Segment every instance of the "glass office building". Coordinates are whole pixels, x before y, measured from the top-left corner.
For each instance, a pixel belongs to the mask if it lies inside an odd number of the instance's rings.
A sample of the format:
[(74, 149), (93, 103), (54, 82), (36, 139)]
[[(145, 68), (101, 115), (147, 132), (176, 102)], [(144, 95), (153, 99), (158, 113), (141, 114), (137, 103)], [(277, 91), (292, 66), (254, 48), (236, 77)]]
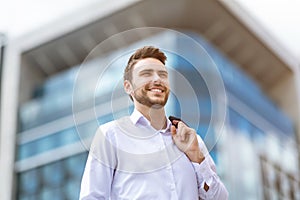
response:
[[(122, 74), (127, 60), (132, 51), (144, 44), (155, 44), (162, 42), (168, 49), (166, 53), (168, 57), (167, 65), (171, 71), (170, 76), (171, 84), (175, 92), (171, 94), (167, 107), (167, 114), (178, 116), (185, 116), (184, 121), (197, 130), (198, 134), (204, 139), (217, 166), (218, 173), (229, 191), (231, 199), (269, 199), (277, 198), (295, 199), (300, 198), (299, 187), (292, 174), (297, 173), (297, 156), (294, 126), (289, 118), (268, 98), (255, 82), (242, 71), (235, 64), (209, 43), (201, 35), (191, 32), (184, 32), (189, 36), (183, 37), (167, 32), (153, 36), (111, 53), (105, 56), (90, 60), (80, 65), (49, 78), (43, 84), (36, 87), (31, 100), (23, 104), (19, 109), (19, 132), (17, 140), (16, 168), (17, 174), (17, 197), (22, 200), (33, 199), (78, 199), (81, 178), (88, 153), (84, 145), (90, 142), (99, 125), (124, 115), (129, 115), (133, 108), (128, 97), (122, 89)], [(216, 129), (212, 113), (214, 104), (220, 103), (212, 97), (204, 74), (211, 74), (213, 78), (218, 75), (210, 72), (216, 68), (222, 79), (226, 93), (226, 98), (223, 103), (227, 106), (222, 130)], [(183, 90), (180, 82), (176, 80), (180, 74), (191, 86), (191, 92)], [(188, 42), (187, 37), (200, 44), (205, 51), (197, 53)], [(186, 52), (186, 56), (174, 53), (180, 50)], [(87, 115), (91, 110), (95, 110), (95, 116)], [(107, 66), (107, 60), (115, 60)], [(278, 153), (284, 154), (279, 161)], [(78, 120), (74, 125), (74, 114)], [(200, 117), (195, 110), (200, 110)], [(110, 106), (113, 101), (115, 106)]]

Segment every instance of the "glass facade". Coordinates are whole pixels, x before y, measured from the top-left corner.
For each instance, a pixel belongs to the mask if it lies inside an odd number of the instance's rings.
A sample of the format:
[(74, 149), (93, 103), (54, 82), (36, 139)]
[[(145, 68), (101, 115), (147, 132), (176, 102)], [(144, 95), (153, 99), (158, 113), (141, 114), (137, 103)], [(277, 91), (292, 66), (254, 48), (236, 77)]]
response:
[(68, 158), (44, 165), (40, 167), (29, 170), (18, 174), (18, 199), (27, 200), (34, 199), (47, 200), (53, 199), (62, 200), (67, 199), (71, 200), (78, 199), (79, 194), (80, 190), (80, 182), (83, 171), (85, 165), (85, 161), (87, 157), (87, 153), (86, 152)]
[[(182, 116), (183, 109), (188, 115), (184, 120), (192, 127), (197, 129), (198, 134), (203, 138), (208, 147), (212, 147), (210, 153), (217, 165), (219, 174), (229, 191), (232, 199), (262, 199), (269, 187), (258, 187), (256, 186), (268, 184), (261, 180), (265, 175), (262, 162), (276, 163), (271, 154), (275, 148), (282, 148), (286, 150), (287, 157), (296, 164), (296, 155), (293, 140), (294, 134), (293, 125), (291, 121), (260, 89), (251, 78), (244, 73), (233, 63), (198, 34), (190, 32), (185, 33), (199, 43), (207, 52), (214, 62), (208, 61), (206, 54), (196, 54), (186, 42), (185, 37), (172, 36), (171, 33), (164, 33), (145, 39), (149, 42), (162, 41), (175, 51), (179, 49), (188, 52), (188, 60), (171, 51), (167, 52), (168, 60), (167, 64), (184, 77), (191, 86), (196, 95), (197, 105), (192, 104), (194, 97), (191, 93), (178, 89), (176, 95), (171, 93), (170, 102), (167, 106), (167, 113), (177, 116)], [(95, 99), (94, 106), (103, 105), (111, 100), (113, 91), (116, 99), (127, 96), (122, 90), (122, 76), (124, 67), (129, 55), (128, 53), (113, 63), (101, 78), (100, 82), (103, 87), (95, 87), (94, 83), (99, 79), (99, 73), (95, 73), (103, 63), (119, 53), (114, 52), (105, 58), (96, 59), (85, 63), (84, 75), (78, 79), (77, 74), (81, 66), (76, 66), (70, 70), (49, 78), (32, 93), (32, 100), (21, 106), (19, 110), (19, 140), (17, 149), (18, 181), (18, 199), (78, 199), (81, 178), (87, 154), (86, 151), (70, 153), (69, 156), (50, 159), (43, 154), (57, 150), (93, 137), (98, 125), (129, 113), (132, 109), (132, 105), (126, 102), (115, 110), (101, 108), (96, 114), (96, 120), (86, 117), (80, 124), (68, 123), (62, 127), (61, 122), (72, 116), (72, 102), (74, 83), (81, 83), (77, 89), (76, 104), (78, 111), (84, 111), (90, 108), (91, 104), (87, 104), (91, 99)], [(220, 138), (213, 128), (209, 130), (209, 126), (212, 116), (212, 109), (213, 101), (204, 78), (196, 68), (210, 72), (212, 65), (216, 65), (223, 80), (228, 98), (227, 112), (224, 132)], [(290, 174), (298, 170), (291, 166), (280, 166), (283, 172)], [(172, 87), (181, 88), (181, 84), (174, 80), (175, 75), (170, 73)], [(24, 163), (29, 160), (35, 162), (42, 158), (44, 162), (39, 162), (31, 167), (26, 167)], [(140, 47), (141, 41), (128, 48), (123, 49), (124, 53), (133, 47)], [(201, 117), (199, 122), (195, 113), (196, 108), (200, 110)], [(269, 150), (264, 150), (263, 144), (269, 143)], [(200, 65), (192, 65), (191, 60)], [(277, 141), (274, 148), (271, 143)], [(289, 184), (294, 182), (287, 178)], [(252, 119), (259, 119), (259, 123)]]

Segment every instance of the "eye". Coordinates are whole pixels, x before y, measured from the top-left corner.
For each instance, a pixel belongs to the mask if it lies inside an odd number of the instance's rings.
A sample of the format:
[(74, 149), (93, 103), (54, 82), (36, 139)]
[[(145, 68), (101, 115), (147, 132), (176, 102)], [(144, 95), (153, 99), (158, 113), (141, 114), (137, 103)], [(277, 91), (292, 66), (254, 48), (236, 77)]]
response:
[(151, 76), (151, 73), (149, 72), (144, 72), (140, 74), (143, 76)]
[(161, 73), (158, 75), (162, 78), (167, 78), (168, 76), (168, 74), (166, 73)]

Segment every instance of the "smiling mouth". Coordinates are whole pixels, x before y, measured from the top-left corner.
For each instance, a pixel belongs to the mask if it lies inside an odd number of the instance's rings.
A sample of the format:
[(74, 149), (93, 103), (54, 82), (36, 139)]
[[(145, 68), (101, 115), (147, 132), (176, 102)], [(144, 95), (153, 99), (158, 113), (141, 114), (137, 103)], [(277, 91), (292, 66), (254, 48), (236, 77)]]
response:
[(155, 88), (154, 89), (150, 89), (151, 92), (163, 93), (165, 91), (160, 89)]
[(154, 85), (147, 85), (145, 86), (145, 90), (154, 94), (165, 94), (163, 93), (167, 92), (167, 87), (163, 86), (165, 85), (156, 84)]

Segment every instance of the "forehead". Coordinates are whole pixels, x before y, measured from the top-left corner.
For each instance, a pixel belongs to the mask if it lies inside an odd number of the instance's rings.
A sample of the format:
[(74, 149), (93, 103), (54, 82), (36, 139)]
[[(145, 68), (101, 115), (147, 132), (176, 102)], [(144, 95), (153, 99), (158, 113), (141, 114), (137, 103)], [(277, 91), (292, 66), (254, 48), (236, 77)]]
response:
[(165, 66), (162, 62), (157, 59), (153, 58), (147, 58), (143, 59), (139, 61), (134, 65), (133, 72), (138, 72), (146, 69), (161, 70), (167, 71), (166, 67)]

